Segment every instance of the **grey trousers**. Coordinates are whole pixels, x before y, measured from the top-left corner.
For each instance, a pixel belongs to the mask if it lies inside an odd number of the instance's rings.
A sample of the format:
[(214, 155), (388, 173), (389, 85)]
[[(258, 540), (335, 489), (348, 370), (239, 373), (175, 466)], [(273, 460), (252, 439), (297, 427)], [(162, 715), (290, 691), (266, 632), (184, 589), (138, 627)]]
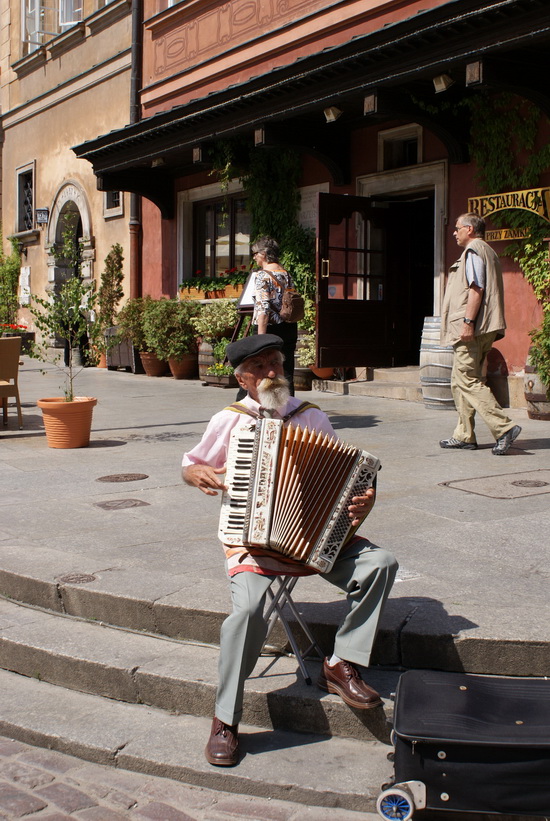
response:
[[(340, 555), (330, 572), (320, 576), (346, 593), (348, 608), (346, 615), (336, 634), (334, 652), (339, 657), (356, 664), (368, 666), (383, 607), (393, 584), (398, 567), (396, 560), (391, 554), (361, 538)], [(241, 719), (245, 680), (254, 668), (264, 643), (267, 627), (263, 614), (267, 590), (276, 578), (245, 571), (230, 578), (233, 611), (222, 624), (220, 640), (219, 677), (215, 714), (223, 722), (230, 725), (238, 724)]]

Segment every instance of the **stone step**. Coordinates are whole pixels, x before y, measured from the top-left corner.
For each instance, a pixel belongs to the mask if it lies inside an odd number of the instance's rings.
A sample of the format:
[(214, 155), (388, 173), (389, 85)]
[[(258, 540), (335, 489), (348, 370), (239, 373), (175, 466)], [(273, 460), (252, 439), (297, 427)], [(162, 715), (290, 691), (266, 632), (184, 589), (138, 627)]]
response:
[(277, 730), (245, 724), (240, 725), (241, 759), (237, 767), (214, 768), (206, 762), (203, 752), (211, 724), (210, 718), (187, 715), (175, 715), (141, 704), (129, 704), (71, 690), (31, 678), (0, 670), (0, 689), (2, 693), (2, 708), (0, 716), (0, 734), (23, 742), (56, 750), (93, 762), (172, 779), (207, 788), (302, 803), (308, 806), (337, 807), (364, 812), (373, 811), (381, 785), (391, 777), (392, 766), (386, 757), (391, 748), (382, 743)]
[[(218, 648), (145, 634), (55, 614), (0, 599), (0, 667), (18, 674), (70, 689), (129, 703), (144, 704), (174, 713), (208, 717), (213, 716), (217, 681)], [(389, 726), (386, 716), (391, 714), (390, 694), (396, 690), (399, 673), (394, 671), (373, 670), (368, 680), (383, 696), (386, 708), (367, 711), (352, 711), (337, 697), (306, 684), (294, 657), (267, 655), (261, 657), (246, 685), (244, 721), (269, 729), (282, 729), (352, 738), (359, 740), (389, 742)], [(318, 678), (321, 662), (307, 659), (307, 664), (313, 683)]]
[(419, 366), (412, 366), (395, 367), (391, 368), (374, 368), (372, 374), (372, 381), (379, 382), (389, 383), (393, 382), (401, 384), (406, 383), (418, 387), (420, 384), (420, 370)]
[[(220, 628), (230, 609), (227, 585), (221, 566), (200, 579), (176, 573), (120, 569), (107, 565), (105, 570), (98, 571), (96, 562), (85, 563), (78, 555), (45, 547), (23, 553), (17, 548), (4, 550), (0, 572), (0, 593), (15, 601), (44, 608), (52, 612), (175, 639), (214, 645), (218, 644)], [(383, 613), (379, 631), (373, 650), (372, 665), (391, 669), (426, 668), (500, 675), (546, 675), (549, 646), (532, 626), (537, 620), (529, 619), (518, 634), (516, 619), (504, 624), (500, 613), (482, 629), (450, 631), (448, 619), (439, 606), (428, 598), (390, 596)], [(320, 645), (328, 653), (332, 651), (336, 629), (346, 613), (346, 604), (321, 578), (309, 577), (300, 582), (294, 593), (294, 599)], [(280, 649), (288, 647), (284, 633), (278, 624), (269, 642)], [(80, 568), (82, 573), (60, 574), (58, 568)], [(398, 571), (398, 580), (407, 578), (407, 568)], [(306, 644), (298, 633), (300, 647)]]
[(409, 401), (413, 402), (422, 401), (422, 392), (420, 384), (414, 384), (408, 381), (384, 381), (372, 380), (374, 381), (356, 382), (348, 382), (348, 394), (356, 396), (368, 396)]

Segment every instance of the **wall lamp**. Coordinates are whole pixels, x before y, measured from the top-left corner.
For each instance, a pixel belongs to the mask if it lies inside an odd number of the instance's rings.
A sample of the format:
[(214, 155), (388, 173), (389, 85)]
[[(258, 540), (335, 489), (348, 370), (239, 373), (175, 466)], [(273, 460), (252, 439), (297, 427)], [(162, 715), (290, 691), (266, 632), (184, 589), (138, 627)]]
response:
[(466, 65), (465, 84), (467, 86), (479, 85), (483, 83), (483, 61), (476, 61)]
[(444, 92), (454, 84), (454, 80), (447, 74), (442, 74), (433, 78), (433, 82), (436, 93)]
[(324, 115), (327, 123), (335, 122), (344, 112), (335, 106), (331, 106), (324, 109)]

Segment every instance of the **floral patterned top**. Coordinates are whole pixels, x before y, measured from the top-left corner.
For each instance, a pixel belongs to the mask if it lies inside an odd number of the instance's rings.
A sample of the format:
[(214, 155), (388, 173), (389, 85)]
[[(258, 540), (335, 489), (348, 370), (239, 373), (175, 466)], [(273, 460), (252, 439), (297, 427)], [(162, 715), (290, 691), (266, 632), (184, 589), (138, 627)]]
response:
[(292, 281), (290, 275), (285, 271), (267, 271), (260, 268), (256, 273), (254, 291), (253, 295), (254, 301), (253, 324), (258, 324), (258, 314), (265, 313), (268, 315), (268, 324), (272, 325), (282, 323), (279, 313), (282, 305), (282, 299), (285, 289), (293, 287)]

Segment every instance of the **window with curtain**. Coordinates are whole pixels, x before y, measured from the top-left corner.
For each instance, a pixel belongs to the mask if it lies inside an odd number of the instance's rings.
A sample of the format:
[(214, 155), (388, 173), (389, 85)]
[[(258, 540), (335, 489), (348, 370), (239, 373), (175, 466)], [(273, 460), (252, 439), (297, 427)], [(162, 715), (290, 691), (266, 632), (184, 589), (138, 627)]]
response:
[(196, 203), (194, 207), (194, 234), (195, 238), (194, 261), (194, 275), (217, 277), (232, 269), (243, 269), (248, 267), (250, 260), (250, 216), (246, 209), (246, 198), (241, 194), (230, 197), (226, 200), (222, 198)]

